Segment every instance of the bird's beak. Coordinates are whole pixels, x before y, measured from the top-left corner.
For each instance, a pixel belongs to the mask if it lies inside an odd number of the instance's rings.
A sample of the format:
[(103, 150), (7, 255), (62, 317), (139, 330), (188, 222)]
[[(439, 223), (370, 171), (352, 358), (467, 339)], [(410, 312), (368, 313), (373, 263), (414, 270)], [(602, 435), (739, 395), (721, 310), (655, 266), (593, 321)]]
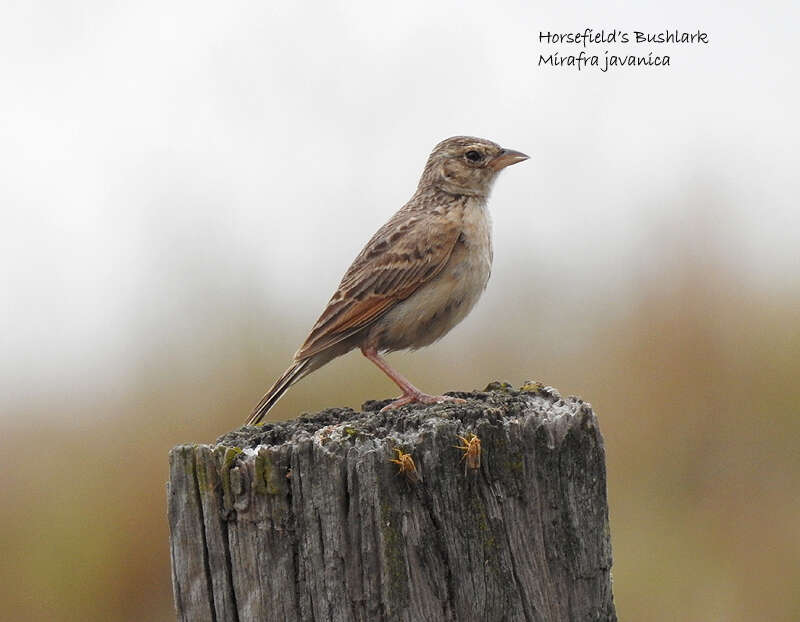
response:
[(527, 155), (518, 151), (508, 149), (504, 149), (489, 162), (489, 167), (496, 171), (498, 171), (506, 167), (523, 161), (529, 159)]

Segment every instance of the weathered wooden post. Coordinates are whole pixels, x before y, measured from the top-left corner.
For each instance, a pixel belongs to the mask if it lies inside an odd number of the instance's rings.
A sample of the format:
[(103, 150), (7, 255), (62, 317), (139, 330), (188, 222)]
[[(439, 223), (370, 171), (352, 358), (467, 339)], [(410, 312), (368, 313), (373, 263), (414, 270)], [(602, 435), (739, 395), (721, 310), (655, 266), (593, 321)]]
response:
[[(170, 453), (169, 512), (174, 592), (178, 619), (188, 621), (444, 621), (556, 621), (616, 620), (610, 577), (611, 559), (603, 440), (591, 407), (577, 398), (561, 399), (555, 390), (530, 382), (519, 390), (494, 382), (485, 392), (454, 393), (468, 402), (409, 407), (383, 414), (376, 412), (382, 403), (365, 403), (365, 412), (334, 408), (286, 422), (242, 429), (223, 436), (215, 445), (176, 446)], [(465, 459), (460, 436), (471, 442), (471, 455)], [(400, 453), (412, 456), (416, 473)]]

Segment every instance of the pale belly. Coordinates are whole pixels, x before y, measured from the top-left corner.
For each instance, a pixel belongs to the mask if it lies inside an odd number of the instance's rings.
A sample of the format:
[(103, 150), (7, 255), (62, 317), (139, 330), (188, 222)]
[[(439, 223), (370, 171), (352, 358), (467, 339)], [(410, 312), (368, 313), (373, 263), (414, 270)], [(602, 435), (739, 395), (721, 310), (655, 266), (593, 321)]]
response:
[(376, 323), (370, 332), (377, 337), (378, 349), (386, 351), (418, 348), (429, 345), (442, 337), (468, 315), (486, 287), (491, 271), (492, 253), (489, 218), (483, 207), (475, 207), (465, 215), (462, 237), (455, 247), (446, 266), (436, 277), (421, 287), (407, 299), (398, 303)]

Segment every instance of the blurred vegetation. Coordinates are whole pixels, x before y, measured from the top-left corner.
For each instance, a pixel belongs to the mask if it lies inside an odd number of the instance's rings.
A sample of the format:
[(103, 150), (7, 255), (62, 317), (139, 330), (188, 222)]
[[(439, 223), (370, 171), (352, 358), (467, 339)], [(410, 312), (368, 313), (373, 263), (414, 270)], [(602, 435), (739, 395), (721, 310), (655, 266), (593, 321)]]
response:
[[(430, 391), (479, 388), (494, 378), (520, 383), (529, 377), (551, 384), (566, 394), (580, 394), (596, 407), (606, 442), (614, 560), (614, 590), (620, 620), (789, 621), (800, 620), (800, 453), (796, 446), (800, 433), (800, 290), (768, 293), (713, 258), (701, 261), (676, 247), (665, 253), (662, 265), (633, 284), (634, 295), (609, 303), (600, 292), (562, 310), (558, 286), (538, 287), (534, 279), (522, 284), (497, 276), (491, 287), (505, 293), (492, 298), (446, 341), (422, 352), (392, 356), (399, 368)], [(210, 441), (243, 421), (250, 408), (286, 363), (307, 329), (297, 319), (254, 308), (244, 317), (221, 308), (204, 334), (187, 334), (140, 356), (141, 366), (113, 391), (89, 378), (67, 398), (42, 392), (23, 404), (7, 404), (0, 444), (6, 465), (0, 485), (0, 536), (5, 557), (0, 584), (5, 620), (173, 620), (165, 500), (168, 449), (178, 443)], [(336, 404), (357, 405), (365, 399), (392, 395), (395, 389), (369, 364), (353, 353), (324, 368), (292, 389), (273, 414), (278, 419)]]

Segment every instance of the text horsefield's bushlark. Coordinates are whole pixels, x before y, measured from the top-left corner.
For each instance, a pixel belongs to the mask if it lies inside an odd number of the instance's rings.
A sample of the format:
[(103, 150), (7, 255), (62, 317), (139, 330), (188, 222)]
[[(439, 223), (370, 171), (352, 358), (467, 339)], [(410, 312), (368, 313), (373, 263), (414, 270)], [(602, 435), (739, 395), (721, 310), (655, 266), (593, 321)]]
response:
[(403, 394), (384, 409), (394, 408), (411, 402), (433, 403), (456, 398), (424, 394), (390, 366), (378, 353), (425, 347), (442, 337), (468, 314), (485, 288), (490, 275), (492, 258), (491, 227), (487, 207), (487, 199), (496, 176), (503, 168), (527, 159), (526, 154), (503, 148), (490, 141), (472, 137), (453, 137), (438, 143), (428, 159), (416, 191), (410, 200), (377, 231), (353, 262), (306, 340), (296, 353), (290, 366), (267, 392), (253, 411), (247, 424), (258, 423), (291, 385), (333, 359), (357, 347), (401, 388)]

